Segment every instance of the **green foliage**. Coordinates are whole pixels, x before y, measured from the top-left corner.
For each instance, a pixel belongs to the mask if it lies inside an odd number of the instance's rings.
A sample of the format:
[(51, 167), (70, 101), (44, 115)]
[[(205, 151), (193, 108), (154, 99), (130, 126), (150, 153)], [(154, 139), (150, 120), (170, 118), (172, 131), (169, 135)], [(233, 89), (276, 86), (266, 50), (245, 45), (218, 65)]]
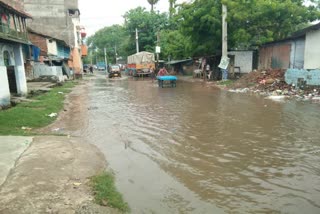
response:
[(89, 47), (89, 57), (87, 58), (93, 57), (93, 59), (97, 59), (97, 61), (104, 61), (104, 48), (106, 48), (107, 55), (108, 59), (108, 62), (113, 63), (115, 63), (116, 53), (118, 56), (122, 56), (126, 55), (125, 48), (123, 41), (125, 41), (126, 40), (128, 36), (125, 31), (124, 27), (119, 25), (111, 25), (113, 26), (103, 28), (98, 31), (92, 36), (87, 39), (87, 43)]
[[(319, 6), (320, 0), (309, 0), (310, 4), (306, 6), (303, 0), (231, 0), (195, 0), (190, 3), (186, 3), (176, 4), (176, 0), (169, 0), (169, 16), (165, 13), (158, 13), (147, 11), (145, 8), (139, 7), (130, 10), (124, 14), (125, 23), (124, 26), (113, 26), (104, 28), (88, 39), (91, 49), (99, 57), (103, 57), (103, 47), (108, 47), (108, 55), (111, 59), (115, 58), (114, 48), (114, 44), (119, 45), (119, 54), (125, 58), (129, 55), (136, 53), (135, 29), (139, 30), (139, 47), (140, 51), (147, 51), (154, 52), (157, 40), (157, 33), (160, 32), (160, 42), (162, 50), (161, 58), (166, 60), (169, 56), (173, 59), (177, 59), (192, 56), (200, 56), (220, 54), (222, 46), (222, 19), (221, 14), (222, 3), (226, 4), (228, 9), (228, 45), (229, 49), (247, 49), (254, 48), (263, 43), (285, 38), (289, 36), (294, 32), (306, 26), (311, 22), (320, 18)], [(113, 35), (109, 32), (115, 32)]]
[(263, 43), (286, 38), (299, 29), (297, 27), (301, 26), (301, 24), (310, 22), (320, 18), (320, 14), (314, 6), (304, 6), (302, 0), (284, 0), (286, 1), (271, 0), (267, 1), (263, 0), (249, 0), (245, 1), (229, 0), (226, 3), (228, 7), (229, 13), (228, 15), (229, 31), (232, 46), (236, 48), (247, 48), (251, 46), (258, 45)]
[[(0, 135), (28, 135), (33, 134), (28, 131), (21, 128), (25, 127), (33, 129), (42, 127), (47, 125), (56, 119), (46, 116), (52, 113), (58, 113), (63, 107), (63, 101), (66, 93), (70, 92), (70, 90), (76, 84), (72, 82), (66, 82), (63, 86), (54, 88), (47, 93), (37, 96), (33, 98), (34, 102), (27, 102), (19, 104), (17, 106), (10, 108), (6, 110), (0, 111)], [(64, 93), (57, 93), (62, 92)]]
[[(191, 37), (193, 53), (193, 55), (207, 55), (215, 53), (221, 49), (221, 3), (226, 4), (228, 9), (228, 44), (230, 49), (238, 48), (239, 49), (246, 49), (263, 43), (285, 38), (297, 30), (304, 24), (320, 18), (319, 10), (314, 5), (308, 6), (304, 6), (304, 0), (286, 0), (282, 1), (276, 0), (241, 0), (243, 1), (235, 0), (196, 0), (191, 3), (180, 4), (179, 11), (175, 18), (180, 27), (182, 33)], [(320, 1), (316, 1), (317, 6)]]
[(221, 49), (221, 5), (220, 1), (197, 0), (190, 4), (184, 3), (179, 6), (179, 11), (175, 18), (177, 20), (180, 30), (183, 35), (188, 35), (191, 39), (192, 43), (190, 44), (192, 48), (191, 55), (196, 56), (200, 56), (213, 54), (216, 50)]
[(94, 194), (95, 201), (97, 204), (111, 207), (116, 208), (123, 212), (127, 212), (129, 211), (129, 207), (127, 203), (123, 200), (122, 196), (117, 190), (114, 183), (114, 178), (112, 174), (104, 172), (102, 174), (95, 176), (91, 178), (91, 186), (93, 190)]
[(168, 16), (164, 13), (160, 13), (148, 12), (145, 8), (139, 7), (128, 11), (124, 16), (125, 20), (125, 24), (124, 26), (126, 30), (128, 35), (130, 36), (129, 40), (127, 44), (127, 49), (128, 56), (136, 52), (135, 31), (137, 28), (139, 32), (139, 51), (149, 51), (154, 52), (156, 44), (157, 38), (157, 32), (168, 27)]
[(190, 37), (187, 37), (182, 34), (179, 30), (162, 30), (161, 33), (160, 38), (161, 36), (161, 41), (160, 45), (162, 49), (161, 50), (161, 57), (164, 59), (170, 58), (171, 59), (180, 59), (188, 57), (190, 57), (191, 50), (191, 42)]

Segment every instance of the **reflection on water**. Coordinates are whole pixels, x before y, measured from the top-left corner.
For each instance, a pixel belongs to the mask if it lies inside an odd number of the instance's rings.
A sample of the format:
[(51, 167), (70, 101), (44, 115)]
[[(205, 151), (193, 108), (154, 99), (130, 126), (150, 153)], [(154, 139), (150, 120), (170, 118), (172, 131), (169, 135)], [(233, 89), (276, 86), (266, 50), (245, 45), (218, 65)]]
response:
[(199, 83), (178, 82), (177, 88), (159, 88), (150, 81), (118, 80), (107, 80), (102, 76), (95, 80), (90, 93), (92, 106), (99, 107), (90, 113), (90, 123), (87, 135), (105, 154), (111, 168), (115, 171), (118, 186), (135, 213), (217, 213), (221, 212), (232, 213), (282, 212), (287, 213), (320, 213), (320, 141), (319, 124), (320, 120), (319, 105), (293, 102), (277, 103), (259, 97), (230, 93), (206, 87)]

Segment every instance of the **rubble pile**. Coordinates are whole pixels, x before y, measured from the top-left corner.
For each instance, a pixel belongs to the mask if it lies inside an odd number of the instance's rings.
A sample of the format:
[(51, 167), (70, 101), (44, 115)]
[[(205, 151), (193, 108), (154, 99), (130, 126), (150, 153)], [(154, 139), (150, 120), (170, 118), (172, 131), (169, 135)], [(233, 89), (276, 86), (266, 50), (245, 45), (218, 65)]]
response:
[(277, 99), (282, 98), (291, 98), (293, 97), (299, 100), (310, 100), (320, 102), (320, 88), (313, 86), (306, 86), (298, 87), (294, 85), (288, 85), (285, 81), (285, 69), (272, 69), (259, 71), (256, 70), (242, 77), (234, 83), (229, 87), (231, 92), (251, 92), (258, 93), (265, 96), (272, 97)]

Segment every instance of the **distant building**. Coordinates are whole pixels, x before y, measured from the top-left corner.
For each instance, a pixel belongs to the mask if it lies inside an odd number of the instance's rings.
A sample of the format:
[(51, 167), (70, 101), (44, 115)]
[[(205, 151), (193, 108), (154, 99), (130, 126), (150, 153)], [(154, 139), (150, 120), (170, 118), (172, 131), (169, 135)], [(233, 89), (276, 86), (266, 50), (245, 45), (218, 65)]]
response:
[(80, 24), (80, 13), (78, 5), (78, 0), (53, 0), (24, 0), (24, 8), (28, 13), (32, 15), (33, 19), (32, 21), (28, 22), (28, 26), (31, 30), (40, 34), (48, 36), (64, 42), (71, 48), (70, 55), (69, 63), (69, 67), (73, 69), (76, 74), (82, 74), (82, 59), (81, 61), (83, 47), (81, 50), (83, 43), (82, 39), (86, 35), (83, 32), (84, 28)]
[(10, 98), (11, 94), (26, 95), (27, 93), (27, 87), (25, 69), (24, 65), (25, 63), (24, 49), (27, 49), (29, 43), (27, 33), (26, 20), (32, 17), (23, 11), (21, 1), (15, 0), (0, 0), (0, 106), (10, 105)]
[(32, 78), (35, 79), (45, 75), (46, 76), (56, 76), (58, 82), (64, 81), (63, 74), (69, 77), (73, 76), (69, 69), (68, 64), (71, 48), (62, 40), (57, 39), (46, 35), (35, 32), (31, 30), (28, 30), (28, 35), (29, 39), (32, 44), (31, 48), (32, 50), (32, 55), (31, 59), (33, 62), (33, 74)]

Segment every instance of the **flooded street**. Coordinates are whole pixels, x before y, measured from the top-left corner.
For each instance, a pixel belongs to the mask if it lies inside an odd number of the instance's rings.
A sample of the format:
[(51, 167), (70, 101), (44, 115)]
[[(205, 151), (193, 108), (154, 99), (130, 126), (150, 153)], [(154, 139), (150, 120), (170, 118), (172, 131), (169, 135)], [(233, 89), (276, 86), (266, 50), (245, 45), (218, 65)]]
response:
[(254, 96), (232, 93), (204, 86), (200, 83), (178, 82), (176, 88), (160, 88), (149, 80), (134, 80), (130, 78), (114, 79), (107, 79), (105, 75), (97, 74), (96, 78), (91, 80), (89, 92), (90, 101), (88, 130), (84, 133), (105, 155), (110, 167), (115, 173), (117, 186), (134, 213), (320, 213), (320, 105), (291, 101), (280, 103)]

